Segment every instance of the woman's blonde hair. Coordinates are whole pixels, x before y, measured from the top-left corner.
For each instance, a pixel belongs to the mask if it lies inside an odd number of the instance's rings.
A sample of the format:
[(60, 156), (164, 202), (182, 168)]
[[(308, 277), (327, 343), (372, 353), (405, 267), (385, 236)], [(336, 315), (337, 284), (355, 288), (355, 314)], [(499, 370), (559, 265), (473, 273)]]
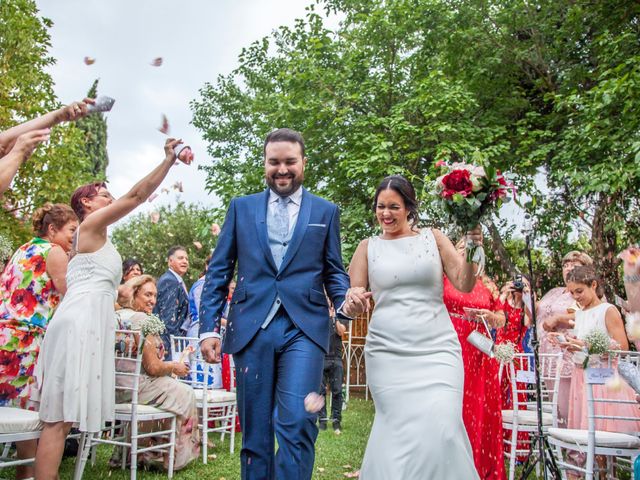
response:
[(587, 254), (583, 252), (575, 250), (569, 252), (563, 257), (562, 262), (562, 266), (568, 262), (577, 262), (584, 266), (588, 266), (593, 265), (593, 259)]
[(124, 285), (129, 287), (132, 289), (132, 293), (130, 301), (128, 307), (133, 309), (134, 305), (134, 301), (137, 294), (142, 287), (148, 283), (152, 283), (156, 286), (156, 281), (154, 277), (148, 274), (144, 274), (132, 278), (127, 281)]

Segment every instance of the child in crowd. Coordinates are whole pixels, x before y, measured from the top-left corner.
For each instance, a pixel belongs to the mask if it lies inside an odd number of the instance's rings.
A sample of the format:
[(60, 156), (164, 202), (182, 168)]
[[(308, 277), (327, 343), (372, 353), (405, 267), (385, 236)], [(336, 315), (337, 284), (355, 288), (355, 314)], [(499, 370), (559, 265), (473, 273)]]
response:
[[(568, 275), (567, 288), (582, 309), (575, 312), (575, 324), (573, 335), (565, 334), (566, 342), (559, 343), (561, 346), (575, 352), (582, 351), (585, 346), (584, 338), (594, 330), (602, 330), (611, 338), (611, 349), (628, 350), (629, 345), (621, 315), (615, 306), (602, 301), (602, 289), (594, 268), (590, 266), (577, 266)], [(610, 415), (630, 417), (637, 417), (637, 421), (602, 419), (596, 419), (596, 429), (601, 431), (630, 433), (640, 431), (640, 413), (635, 405), (627, 404), (601, 403), (595, 402), (594, 407), (596, 415)], [(568, 428), (588, 430), (587, 405), (584, 380), (584, 371), (578, 355), (571, 379)], [(625, 382), (619, 390), (609, 388), (604, 385), (594, 385), (594, 397), (633, 401), (635, 397), (633, 390)], [(574, 463), (583, 464), (585, 455), (573, 458)], [(601, 360), (602, 365), (594, 365), (590, 358), (590, 366), (599, 367), (607, 367), (607, 360)]]
[[(324, 362), (323, 379), (321, 387), (321, 395), (326, 396), (328, 386), (331, 391), (331, 408), (333, 429), (336, 434), (340, 434), (341, 430), (341, 416), (343, 400), (342, 395), (342, 388), (344, 371), (342, 360), (342, 336), (345, 332), (347, 327), (341, 320), (336, 319), (334, 308), (330, 306), (330, 314), (332, 325), (330, 336), (329, 347)], [(319, 413), (319, 428), (325, 431), (328, 420), (326, 402)]]

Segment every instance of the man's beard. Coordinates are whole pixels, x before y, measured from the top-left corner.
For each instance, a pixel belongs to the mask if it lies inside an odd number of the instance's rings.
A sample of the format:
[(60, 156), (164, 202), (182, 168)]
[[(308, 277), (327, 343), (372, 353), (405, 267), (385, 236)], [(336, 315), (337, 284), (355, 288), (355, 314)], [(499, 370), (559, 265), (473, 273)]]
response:
[(288, 196), (294, 193), (301, 186), (304, 179), (303, 176), (298, 177), (294, 176), (287, 176), (290, 180), (291, 183), (286, 187), (282, 187), (278, 186), (277, 182), (278, 178), (283, 178), (276, 176), (275, 178), (272, 176), (267, 176), (266, 181), (271, 190), (281, 196)]

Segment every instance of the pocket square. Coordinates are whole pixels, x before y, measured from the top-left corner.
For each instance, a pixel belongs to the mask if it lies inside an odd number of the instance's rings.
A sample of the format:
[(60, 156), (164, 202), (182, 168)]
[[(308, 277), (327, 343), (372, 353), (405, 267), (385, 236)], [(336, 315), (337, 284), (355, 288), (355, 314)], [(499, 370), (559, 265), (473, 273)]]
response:
[(319, 224), (316, 223), (312, 224), (308, 224), (308, 227), (318, 227), (325, 228), (326, 226), (326, 224)]

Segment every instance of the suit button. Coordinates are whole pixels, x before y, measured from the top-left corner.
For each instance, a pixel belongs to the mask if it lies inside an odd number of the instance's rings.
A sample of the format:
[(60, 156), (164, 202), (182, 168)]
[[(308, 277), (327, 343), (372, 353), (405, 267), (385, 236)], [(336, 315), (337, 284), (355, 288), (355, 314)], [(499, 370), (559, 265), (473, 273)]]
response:
[(286, 247), (288, 244), (287, 242), (283, 242), (283, 244), (282, 245)]
[(277, 281), (281, 280), (281, 275), (277, 275), (276, 280), (279, 280)]

